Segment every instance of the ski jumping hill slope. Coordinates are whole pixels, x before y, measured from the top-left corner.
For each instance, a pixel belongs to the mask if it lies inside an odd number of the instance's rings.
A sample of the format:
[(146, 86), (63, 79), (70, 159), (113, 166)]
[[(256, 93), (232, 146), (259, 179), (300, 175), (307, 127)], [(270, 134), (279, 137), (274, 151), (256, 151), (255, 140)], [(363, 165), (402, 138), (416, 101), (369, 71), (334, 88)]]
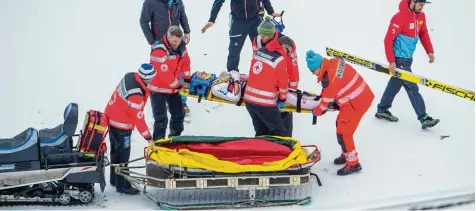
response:
[[(83, 0), (79, 1), (49, 0), (35, 1), (1, 0), (0, 5), (0, 67), (2, 75), (0, 79), (2, 121), (0, 131), (1, 137), (10, 137), (27, 127), (51, 127), (61, 122), (63, 109), (70, 102), (78, 102), (81, 116), (90, 109), (103, 110), (112, 92), (124, 73), (137, 70), (140, 64), (148, 61), (150, 47), (146, 42), (139, 25), (140, 12), (143, 1), (119, 0)], [(294, 114), (294, 136), (304, 144), (318, 144), (324, 158), (312, 169), (320, 176), (323, 186), (315, 188), (312, 205), (300, 209), (322, 209), (380, 202), (396, 197), (415, 194), (435, 193), (464, 188), (474, 188), (475, 168), (474, 102), (423, 87), (419, 87), (430, 115), (441, 120), (437, 127), (422, 131), (404, 89), (398, 94), (391, 110), (401, 120), (397, 123), (384, 122), (373, 117), (388, 80), (389, 76), (353, 65), (373, 89), (376, 99), (354, 135), (363, 171), (357, 174), (343, 177), (335, 175), (338, 167), (331, 163), (340, 152), (335, 133), (336, 112), (319, 117), (316, 125), (311, 124), (312, 116), (307, 114)], [(331, 1), (301, 0), (296, 1), (272, 0), (275, 11), (284, 10), (285, 33), (297, 42), (301, 79), (300, 88), (319, 93), (321, 88), (306, 67), (305, 52), (311, 49), (324, 55), (326, 46), (386, 64), (383, 41), (390, 19), (398, 9), (399, 0)], [(474, 91), (474, 45), (474, 0), (435, 1), (425, 6), (428, 27), (435, 50), (436, 62), (430, 65), (422, 45), (418, 44), (412, 68), (415, 73)], [(188, 47), (192, 63), (192, 71), (206, 71), (217, 73), (225, 70), (228, 45), (229, 1), (225, 2), (214, 26), (202, 35), (200, 30), (208, 20), (213, 1), (184, 0), (191, 29), (191, 42)], [(208, 102), (197, 103), (193, 98), (188, 98), (191, 111), (190, 123), (185, 125), (184, 135), (253, 136), (254, 132), (250, 118), (245, 108)], [(108, 186), (104, 195), (97, 191), (99, 203), (88, 207), (75, 207), (70, 209), (156, 209), (156, 205), (142, 195), (128, 196), (117, 194), (112, 186)], [(241, 72), (248, 72), (251, 56), (251, 45), (248, 39), (242, 51), (240, 66)], [(141, 157), (146, 142), (134, 131), (131, 158)], [(71, 208), (34, 206), (33, 209), (67, 209)], [(146, 116), (151, 127), (153, 120), (149, 107)], [(5, 209), (26, 209), (26, 207), (9, 207)], [(441, 135), (451, 136), (442, 140)]]

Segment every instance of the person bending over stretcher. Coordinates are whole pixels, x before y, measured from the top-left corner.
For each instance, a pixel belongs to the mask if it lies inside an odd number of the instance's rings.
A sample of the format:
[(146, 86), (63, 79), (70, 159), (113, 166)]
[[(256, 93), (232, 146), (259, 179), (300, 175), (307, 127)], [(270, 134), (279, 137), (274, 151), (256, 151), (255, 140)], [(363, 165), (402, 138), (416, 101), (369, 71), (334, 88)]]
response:
[[(248, 78), (248, 74), (241, 74), (236, 71), (223, 71), (217, 78), (214, 74), (205, 72), (204, 70), (199, 72), (195, 72), (192, 76), (191, 81), (195, 81), (198, 79), (206, 81), (210, 81), (211, 87), (212, 95), (225, 100), (232, 102), (237, 102), (242, 98), (241, 93), (245, 86)], [(311, 94), (304, 92), (301, 99), (301, 109), (312, 109), (316, 107), (319, 102), (320, 96)], [(286, 99), (286, 103), (291, 105), (296, 106), (298, 101), (298, 96), (297, 92), (293, 90), (289, 90)]]

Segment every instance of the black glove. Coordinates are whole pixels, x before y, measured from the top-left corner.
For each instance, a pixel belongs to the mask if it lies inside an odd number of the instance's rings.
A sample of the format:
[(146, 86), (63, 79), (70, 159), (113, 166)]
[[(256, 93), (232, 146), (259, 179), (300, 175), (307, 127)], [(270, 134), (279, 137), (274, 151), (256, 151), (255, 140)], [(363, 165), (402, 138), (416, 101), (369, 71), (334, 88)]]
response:
[(340, 107), (337, 103), (333, 102), (331, 104), (330, 102), (329, 108), (333, 110), (339, 110), (340, 108)]

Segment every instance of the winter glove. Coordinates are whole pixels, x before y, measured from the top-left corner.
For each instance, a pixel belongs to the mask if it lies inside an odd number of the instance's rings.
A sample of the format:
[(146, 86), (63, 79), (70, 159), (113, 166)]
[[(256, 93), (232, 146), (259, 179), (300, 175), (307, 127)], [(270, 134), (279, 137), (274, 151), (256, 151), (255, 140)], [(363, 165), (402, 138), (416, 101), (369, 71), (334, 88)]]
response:
[(334, 102), (330, 104), (329, 109), (332, 110), (339, 110), (340, 108), (340, 106), (336, 103)]
[(146, 137), (143, 138), (150, 143), (152, 142), (152, 137), (150, 135)]
[(231, 77), (233, 81), (233, 82), (238, 81), (239, 83), (240, 79), (240, 75), (239, 72), (238, 72), (234, 70), (230, 71), (230, 73)]

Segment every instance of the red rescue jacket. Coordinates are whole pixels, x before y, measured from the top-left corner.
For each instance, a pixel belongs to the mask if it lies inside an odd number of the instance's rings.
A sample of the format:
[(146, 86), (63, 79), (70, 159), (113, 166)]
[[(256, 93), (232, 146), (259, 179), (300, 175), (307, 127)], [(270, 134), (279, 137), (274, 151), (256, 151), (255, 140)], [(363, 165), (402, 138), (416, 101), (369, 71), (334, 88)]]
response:
[(188, 54), (187, 50), (183, 41), (177, 49), (172, 49), (168, 43), (166, 35), (164, 35), (159, 43), (152, 47), (150, 62), (155, 68), (157, 73), (156, 75), (147, 86), (149, 91), (157, 93), (173, 94), (179, 91), (180, 83), (180, 76), (182, 76), (185, 82), (190, 82), (190, 58)]
[(149, 92), (138, 73), (129, 72), (123, 77), (114, 91), (105, 109), (104, 113), (108, 117), (109, 125), (113, 127), (125, 130), (133, 130), (135, 126), (139, 132), (145, 139), (150, 140), (151, 138), (151, 134), (145, 121), (143, 110), (149, 96)]
[[(297, 45), (293, 44), (293, 51), (288, 54), (284, 54), (283, 56), (284, 56), (287, 62), (287, 70), (289, 77), (289, 88), (292, 89), (297, 89), (299, 84), (299, 80), (300, 80), (299, 76), (298, 57), (297, 58), (296, 46)], [(259, 35), (252, 41), (253, 54), (255, 54), (258, 49), (264, 46), (268, 43), (262, 43), (261, 38)], [(286, 35), (279, 33), (277, 30), (275, 33), (274, 39), (269, 42), (278, 42), (279, 37), (281, 37)]]
[(281, 101), (285, 101), (288, 93), (288, 73), (286, 69), (286, 59), (283, 55), (285, 54), (276, 39), (267, 44), (266, 46), (259, 49), (254, 53), (244, 94), (243, 98), (245, 102), (263, 106), (272, 107), (277, 105), (278, 97)]
[(347, 106), (351, 106), (355, 110), (367, 110), (374, 98), (374, 94), (366, 82), (353, 67), (345, 63), (345, 61), (337, 58), (332, 58), (330, 59), (324, 58), (321, 68), (321, 71), (318, 77), (317, 81), (322, 83), (322, 87), (321, 98), (317, 106), (314, 110), (314, 114), (318, 116), (323, 114), (331, 107), (331, 103), (336, 103), (341, 109)]

